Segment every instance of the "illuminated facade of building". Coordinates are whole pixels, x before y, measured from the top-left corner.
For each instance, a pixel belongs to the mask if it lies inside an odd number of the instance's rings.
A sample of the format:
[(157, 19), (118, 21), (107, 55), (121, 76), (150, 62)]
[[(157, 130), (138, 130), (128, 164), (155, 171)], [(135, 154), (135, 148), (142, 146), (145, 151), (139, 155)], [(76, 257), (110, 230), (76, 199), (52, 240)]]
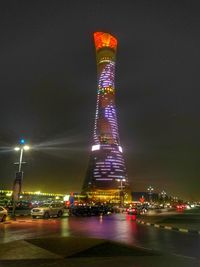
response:
[[(26, 191), (22, 191), (18, 202), (25, 201), (29, 202), (40, 201), (47, 201), (45, 202), (52, 201), (63, 201), (66, 196), (68, 196), (69, 197), (71, 193), (70, 192), (66, 192), (66, 194), (56, 193), (52, 193), (36, 191), (34, 192)], [(11, 201), (12, 201), (12, 195), (13, 191), (11, 190), (1, 190), (0, 188), (0, 206), (4, 206), (7, 203)], [(77, 201), (84, 202), (85, 200), (85, 196), (77, 192), (73, 192), (74, 199)]]
[(95, 121), (92, 147), (90, 156), (89, 165), (84, 182), (83, 188), (83, 192), (94, 195), (95, 196), (106, 195), (111, 199), (115, 194), (119, 194), (119, 187), (123, 188), (128, 186), (128, 182), (126, 172), (122, 149), (119, 138), (115, 100), (115, 67), (117, 43), (117, 39), (108, 33), (98, 32), (94, 32), (94, 41), (96, 50), (97, 70), (98, 87), (97, 90), (97, 100)]

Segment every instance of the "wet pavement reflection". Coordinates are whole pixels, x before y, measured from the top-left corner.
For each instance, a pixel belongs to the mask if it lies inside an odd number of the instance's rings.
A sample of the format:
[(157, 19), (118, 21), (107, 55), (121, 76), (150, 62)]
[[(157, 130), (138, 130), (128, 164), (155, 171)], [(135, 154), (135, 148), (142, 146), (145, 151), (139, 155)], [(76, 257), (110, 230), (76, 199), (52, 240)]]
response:
[(67, 236), (79, 237), (84, 236), (89, 237), (93, 237), (112, 240), (150, 249), (158, 250), (167, 253), (172, 253), (192, 257), (199, 258), (200, 244), (200, 237), (197, 235), (185, 233), (181, 233), (162, 229), (158, 229), (150, 226), (145, 226), (137, 224), (135, 220), (137, 218), (133, 215), (121, 214), (114, 214), (114, 215), (95, 217), (76, 217), (54, 218), (46, 220), (42, 219), (35, 219), (33, 220), (29, 218), (21, 220), (19, 219), (15, 222), (4, 224), (0, 224), (0, 243), (4, 243), (16, 240), (44, 237), (69, 237)]
[[(75, 235), (78, 231), (79, 235), (93, 237), (97, 237), (105, 239), (109, 239), (128, 243), (133, 244), (134, 238), (133, 232), (137, 231), (138, 225), (136, 224), (135, 217), (130, 216), (130, 215), (123, 216), (117, 215), (113, 215), (115, 216), (92, 217), (90, 219), (82, 217), (83, 218), (78, 218), (78, 220), (74, 220), (74, 218), (70, 217), (68, 221), (68, 225), (71, 232), (71, 234)], [(62, 223), (65, 224), (65, 222), (63, 219)]]

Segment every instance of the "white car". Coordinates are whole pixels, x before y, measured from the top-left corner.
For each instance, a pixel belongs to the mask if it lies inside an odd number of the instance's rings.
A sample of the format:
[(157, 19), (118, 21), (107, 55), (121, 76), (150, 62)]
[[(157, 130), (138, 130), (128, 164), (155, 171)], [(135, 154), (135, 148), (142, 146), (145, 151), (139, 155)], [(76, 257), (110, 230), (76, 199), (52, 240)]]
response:
[(32, 218), (41, 217), (47, 219), (50, 217), (55, 217), (53, 216), (60, 217), (62, 216), (64, 211), (64, 207), (61, 205), (56, 203), (54, 204), (44, 204), (41, 206), (34, 208), (31, 210), (31, 214)]
[(8, 214), (7, 210), (1, 206), (0, 207), (0, 222), (4, 222), (5, 221)]

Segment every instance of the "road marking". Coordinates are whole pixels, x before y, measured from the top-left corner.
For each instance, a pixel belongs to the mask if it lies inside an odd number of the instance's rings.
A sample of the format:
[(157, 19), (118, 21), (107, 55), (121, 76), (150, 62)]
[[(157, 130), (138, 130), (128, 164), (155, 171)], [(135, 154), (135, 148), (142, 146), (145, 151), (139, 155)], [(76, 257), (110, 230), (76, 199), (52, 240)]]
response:
[(182, 255), (174, 253), (172, 254), (171, 255), (183, 258), (195, 260), (198, 260), (198, 258), (187, 256)]
[(147, 248), (142, 246), (134, 245), (134, 247), (147, 250), (152, 251), (156, 251), (150, 248)]
[(164, 229), (177, 231), (181, 232), (195, 234), (199, 234), (200, 236), (200, 231), (196, 230), (187, 229), (183, 228), (179, 228), (170, 226), (160, 225), (152, 223), (139, 220), (136, 220), (137, 223), (149, 226), (153, 226), (157, 228), (161, 228)]

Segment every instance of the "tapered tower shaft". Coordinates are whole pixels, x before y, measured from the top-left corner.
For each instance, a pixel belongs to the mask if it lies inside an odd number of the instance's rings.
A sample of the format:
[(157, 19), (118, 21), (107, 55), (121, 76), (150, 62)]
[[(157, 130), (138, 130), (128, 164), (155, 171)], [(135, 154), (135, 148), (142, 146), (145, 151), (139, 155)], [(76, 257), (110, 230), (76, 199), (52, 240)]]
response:
[(108, 33), (98, 32), (94, 32), (94, 40), (96, 52), (97, 70), (97, 100), (94, 130), (93, 141), (88, 169), (83, 186), (83, 192), (98, 190), (118, 190), (120, 184), (125, 186), (127, 183), (127, 179), (125, 166), (122, 149), (119, 138), (115, 100), (115, 68), (117, 44), (117, 39)]

